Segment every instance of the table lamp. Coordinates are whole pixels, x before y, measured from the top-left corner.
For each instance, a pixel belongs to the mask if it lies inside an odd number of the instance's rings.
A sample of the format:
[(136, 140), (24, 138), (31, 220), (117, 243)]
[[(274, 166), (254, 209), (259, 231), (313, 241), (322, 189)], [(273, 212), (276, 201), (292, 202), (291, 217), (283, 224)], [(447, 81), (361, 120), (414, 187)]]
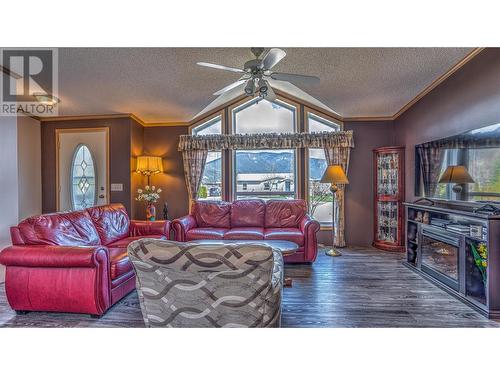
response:
[(466, 167), (461, 165), (452, 165), (447, 167), (443, 174), (441, 176), (438, 182), (441, 183), (453, 183), (455, 184), (452, 189), (457, 195), (461, 193), (463, 189), (462, 184), (471, 183), (475, 182), (468, 172)]
[[(348, 179), (341, 165), (329, 165), (325, 171), (320, 181), (322, 183), (330, 183), (330, 190), (333, 195), (333, 204), (335, 199), (336, 193), (339, 189), (338, 184), (344, 185), (349, 183)], [(326, 255), (333, 256), (338, 256), (342, 255), (339, 250), (336, 249), (334, 245), (334, 216), (332, 212), (332, 249), (326, 251)]]
[(147, 176), (148, 180), (148, 185), (150, 185), (150, 175), (157, 174), (163, 172), (162, 158), (157, 156), (137, 156), (137, 163), (136, 172)]

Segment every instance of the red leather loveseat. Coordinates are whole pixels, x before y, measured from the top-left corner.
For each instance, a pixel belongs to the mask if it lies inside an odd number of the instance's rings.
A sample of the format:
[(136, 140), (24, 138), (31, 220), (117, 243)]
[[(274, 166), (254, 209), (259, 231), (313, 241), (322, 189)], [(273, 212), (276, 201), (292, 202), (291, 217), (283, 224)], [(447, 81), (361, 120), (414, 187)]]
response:
[(24, 220), (11, 229), (12, 246), (6, 248), (0, 254), (0, 263), (6, 266), (6, 293), (10, 306), (17, 311), (49, 311), (83, 313), (100, 316), (114, 304), (130, 292), (135, 289), (135, 275), (127, 254), (127, 244), (141, 237), (167, 238), (170, 230), (170, 222), (130, 221), (124, 206), (118, 203), (104, 206), (93, 207), (82, 211), (66, 212), (35, 216)]
[(299, 250), (293, 255), (288, 256), (284, 259), (286, 263), (313, 262), (317, 257), (317, 243), (316, 234), (320, 228), (319, 223), (311, 218), (307, 213), (307, 203), (303, 200), (270, 200), (266, 202), (258, 199), (240, 200), (234, 202), (198, 201), (192, 204), (191, 214), (172, 221), (176, 241), (182, 242), (205, 239), (226, 240), (286, 240), (297, 243)]

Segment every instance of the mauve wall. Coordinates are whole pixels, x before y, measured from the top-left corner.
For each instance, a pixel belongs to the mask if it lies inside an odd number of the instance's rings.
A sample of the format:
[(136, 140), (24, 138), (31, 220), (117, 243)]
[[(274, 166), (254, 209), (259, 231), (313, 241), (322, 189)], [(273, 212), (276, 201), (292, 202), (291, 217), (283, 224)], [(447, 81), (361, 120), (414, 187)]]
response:
[[(394, 140), (393, 123), (390, 121), (379, 121), (375, 122), (344, 122), (344, 130), (353, 130), (355, 146), (351, 153), (348, 178), (350, 183), (347, 188), (345, 197), (346, 233), (345, 232), (346, 240), (348, 246), (370, 246), (373, 239), (373, 155), (373, 149), (384, 146), (390, 146), (395, 145)], [(329, 241), (324, 243), (331, 244), (331, 235)], [(322, 232), (322, 241), (324, 236)]]
[(45, 122), (41, 125), (42, 149), (42, 209), (44, 213), (52, 212), (56, 211), (56, 150), (55, 129), (109, 127), (110, 131), (109, 137), (110, 167), (110, 183), (123, 183), (123, 192), (110, 192), (110, 203), (118, 202), (123, 203), (129, 213), (131, 213), (131, 133), (130, 126), (131, 120), (128, 118), (116, 118), (118, 119), (86, 120), (60, 121)]
[(394, 124), (396, 141), (406, 146), (406, 161), (407, 165), (406, 182), (406, 200), (414, 200), (414, 148), (417, 144), (453, 135), (473, 129), (495, 124), (500, 122), (500, 48), (489, 48), (483, 51), (397, 119)]
[[(144, 128), (144, 137), (143, 141), (144, 153), (149, 155), (160, 156), (163, 158), (164, 173), (155, 175), (151, 177), (151, 184), (162, 188), (161, 197), (157, 205), (157, 218), (163, 218), (163, 206), (166, 201), (169, 207), (169, 215), (170, 219), (177, 218), (186, 215), (189, 210), (189, 203), (187, 191), (185, 183), (182, 155), (177, 149), (180, 134), (188, 134), (188, 127), (184, 126), (168, 126), (166, 127), (148, 127)], [(142, 211), (139, 212), (139, 218), (144, 218), (144, 205), (142, 205)], [(146, 181), (144, 178), (144, 185)]]

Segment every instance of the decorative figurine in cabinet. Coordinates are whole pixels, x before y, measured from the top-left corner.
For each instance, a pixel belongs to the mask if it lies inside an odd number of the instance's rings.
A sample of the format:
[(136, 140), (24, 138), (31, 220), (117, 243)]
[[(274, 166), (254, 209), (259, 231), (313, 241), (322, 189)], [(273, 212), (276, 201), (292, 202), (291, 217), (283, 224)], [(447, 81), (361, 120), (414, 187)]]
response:
[(374, 150), (374, 174), (375, 178), (374, 185), (374, 240), (372, 245), (379, 249), (390, 251), (405, 252), (403, 225), (404, 226), (403, 216), (404, 216), (402, 204), (404, 200), (405, 190), (404, 182), (405, 170), (404, 162), (405, 158), (405, 151), (404, 147), (382, 147)]

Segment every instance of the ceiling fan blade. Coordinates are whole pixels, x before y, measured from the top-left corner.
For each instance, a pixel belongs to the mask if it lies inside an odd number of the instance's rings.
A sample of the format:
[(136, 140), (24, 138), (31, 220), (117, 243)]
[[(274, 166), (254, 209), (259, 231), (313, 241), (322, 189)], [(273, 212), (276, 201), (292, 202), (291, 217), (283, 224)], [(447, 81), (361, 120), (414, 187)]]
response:
[(273, 73), (269, 76), (273, 79), (283, 81), (288, 81), (291, 83), (306, 84), (317, 84), (320, 82), (320, 78), (315, 76), (301, 75), (297, 74), (281, 73)]
[(278, 48), (271, 48), (262, 60), (260, 67), (264, 70), (268, 70), (272, 68), (273, 67), (286, 56), (286, 52)]
[(265, 101), (266, 100), (270, 102), (274, 102), (277, 98), (275, 93), (271, 86), (266, 81), (268, 89), (265, 97)]
[(246, 84), (246, 79), (241, 79), (228, 85), (220, 90), (214, 93), (213, 95), (220, 95), (234, 88), (244, 84), (245, 82)]
[(239, 73), (244, 73), (246, 72), (242, 69), (230, 67), (225, 66), (211, 63), (201, 62), (197, 62), (197, 65), (206, 67), (218, 69), (228, 71)]

